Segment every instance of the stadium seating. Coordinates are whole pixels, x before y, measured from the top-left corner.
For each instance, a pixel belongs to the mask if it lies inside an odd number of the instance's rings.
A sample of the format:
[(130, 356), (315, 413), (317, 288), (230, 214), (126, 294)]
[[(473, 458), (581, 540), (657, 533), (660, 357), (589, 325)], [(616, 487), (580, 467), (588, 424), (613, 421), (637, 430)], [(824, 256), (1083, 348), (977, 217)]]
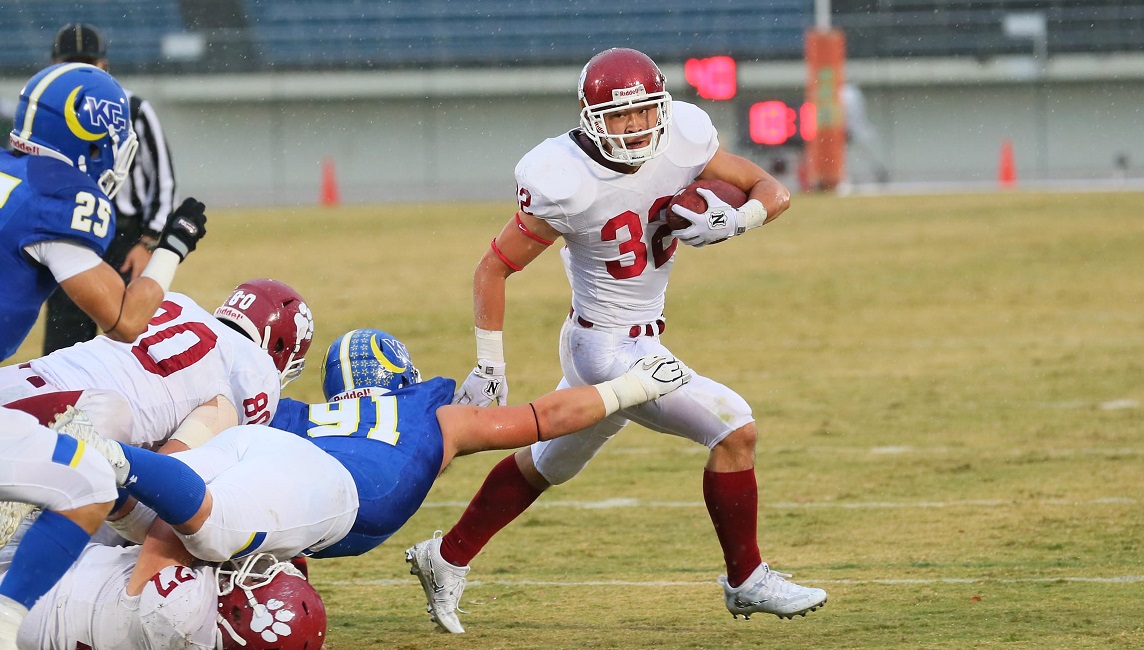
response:
[(59, 0), (6, 0), (0, 4), (0, 70), (29, 74), (49, 63), (51, 42), (58, 28), (69, 22), (87, 22), (97, 26), (106, 38), (113, 53), (115, 68), (136, 71), (157, 69), (162, 63), (161, 44), (164, 35), (184, 30), (176, 0), (105, 0), (83, 3)]
[[(89, 21), (103, 29), (112, 46), (116, 71), (142, 72), (471, 67), (495, 65), (523, 66), (579, 64), (604, 47), (619, 45), (638, 48), (664, 62), (679, 62), (688, 57), (729, 54), (743, 61), (801, 59), (804, 32), (814, 24), (814, 0), (725, 0), (706, 4), (691, 0), (578, 0), (574, 3), (512, 0), (229, 0), (240, 15), (237, 28), (208, 30), (209, 55), (197, 62), (164, 61), (161, 45), (165, 35), (189, 31), (185, 21), (194, 0), (103, 0), (94, 3), (71, 0), (8, 0), (0, 4), (0, 73), (29, 73), (46, 63), (48, 44), (57, 26), (70, 21)], [(849, 58), (960, 56), (986, 57), (1031, 51), (1029, 40), (1006, 37), (1001, 23), (1008, 13), (1043, 12), (1048, 25), (1048, 53), (1144, 51), (1144, 2), (1137, 0), (1090, 0), (1084, 3), (1028, 0), (832, 0), (832, 23), (846, 32)]]
[(628, 3), (621, 14), (611, 0), (581, 0), (574, 4), (513, 0), (450, 1), (440, 0), (399, 0), (383, 3), (342, 0), (326, 1), (317, 12), (313, 0), (248, 0), (250, 23), (269, 60), (278, 65), (305, 67), (345, 66), (347, 61), (378, 67), (469, 66), (500, 64), (532, 65), (578, 63), (607, 46), (622, 45), (640, 48), (653, 56), (666, 55), (674, 59), (684, 56), (735, 53), (750, 57), (797, 58), (801, 52), (802, 35), (810, 18), (811, 0), (778, 0), (760, 12), (758, 1), (730, 0), (712, 6), (681, 0)]
[(852, 58), (931, 56), (972, 56), (981, 58), (1003, 54), (1025, 54), (1031, 51), (1030, 40), (1005, 36), (1003, 22), (1006, 15), (1035, 12), (1044, 14), (1047, 28), (1047, 48), (1049, 53), (1077, 53), (1139, 51), (1144, 50), (1144, 3), (1130, 0), (1088, 0), (1084, 2), (1066, 2), (1015, 0), (833, 0), (833, 23), (846, 32), (848, 56)]

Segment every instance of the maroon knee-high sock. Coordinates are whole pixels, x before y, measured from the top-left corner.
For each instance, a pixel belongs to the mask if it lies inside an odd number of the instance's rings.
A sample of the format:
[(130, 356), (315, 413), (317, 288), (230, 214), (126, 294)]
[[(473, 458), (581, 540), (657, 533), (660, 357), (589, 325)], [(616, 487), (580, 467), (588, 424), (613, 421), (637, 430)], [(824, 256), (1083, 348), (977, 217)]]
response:
[(705, 470), (703, 480), (703, 496), (720, 544), (723, 550), (730, 586), (739, 586), (762, 562), (757, 539), (758, 496), (756, 477), (753, 469), (734, 472), (720, 473)]
[(509, 455), (493, 468), (457, 523), (442, 539), (441, 554), (446, 561), (457, 566), (467, 566), (493, 536), (526, 510), (542, 493), (527, 482), (517, 465), (514, 455)]

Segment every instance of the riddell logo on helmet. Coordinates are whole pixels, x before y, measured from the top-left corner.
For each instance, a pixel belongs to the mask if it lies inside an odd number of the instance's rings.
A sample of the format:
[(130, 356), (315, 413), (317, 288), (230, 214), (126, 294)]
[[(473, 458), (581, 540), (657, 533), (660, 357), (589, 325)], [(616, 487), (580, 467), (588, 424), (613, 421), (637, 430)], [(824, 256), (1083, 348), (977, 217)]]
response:
[(10, 143), (13, 148), (29, 155), (41, 155), (40, 147), (28, 141), (21, 139), (10, 138)]
[(376, 393), (373, 387), (365, 387), (367, 388), (353, 389), (334, 396), (329, 400), (332, 402), (351, 399), (365, 398), (371, 396)]
[(612, 94), (613, 101), (626, 101), (646, 97), (647, 94), (642, 84), (638, 83), (635, 86), (627, 88), (613, 89)]

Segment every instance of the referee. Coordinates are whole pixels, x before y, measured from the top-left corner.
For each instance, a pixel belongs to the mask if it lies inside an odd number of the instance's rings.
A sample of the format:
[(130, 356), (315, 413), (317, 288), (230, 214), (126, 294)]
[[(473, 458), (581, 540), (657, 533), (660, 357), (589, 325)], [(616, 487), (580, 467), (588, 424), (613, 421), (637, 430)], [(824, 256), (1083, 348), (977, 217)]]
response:
[[(110, 242), (104, 258), (128, 282), (140, 275), (148, 261), (171, 211), (176, 207), (176, 181), (167, 142), (156, 114), (150, 103), (125, 89), (129, 102), (132, 125), (138, 139), (138, 150), (126, 181), (114, 198), (117, 217), (115, 238)], [(96, 324), (62, 291), (56, 290), (47, 301), (43, 354), (94, 338), (97, 333)], [(87, 63), (106, 70), (108, 66), (106, 42), (98, 30), (88, 24), (68, 24), (59, 30), (52, 43), (52, 63), (72, 62)]]

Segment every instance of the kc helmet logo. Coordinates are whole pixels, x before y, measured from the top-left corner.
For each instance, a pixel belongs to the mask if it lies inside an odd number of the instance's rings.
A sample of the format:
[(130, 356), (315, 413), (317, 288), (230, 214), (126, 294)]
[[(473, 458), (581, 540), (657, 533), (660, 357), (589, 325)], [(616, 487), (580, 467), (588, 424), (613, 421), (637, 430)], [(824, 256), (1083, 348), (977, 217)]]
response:
[[(78, 94), (82, 90), (82, 86), (78, 86), (71, 91), (65, 106), (65, 121), (73, 134), (77, 137), (86, 141), (94, 142), (106, 137), (109, 132), (118, 132), (127, 128), (127, 120), (123, 106), (109, 100), (98, 100), (92, 97), (84, 97), (83, 110), (86, 120), (81, 119), (75, 108)], [(90, 130), (86, 125), (95, 127), (95, 131)]]

